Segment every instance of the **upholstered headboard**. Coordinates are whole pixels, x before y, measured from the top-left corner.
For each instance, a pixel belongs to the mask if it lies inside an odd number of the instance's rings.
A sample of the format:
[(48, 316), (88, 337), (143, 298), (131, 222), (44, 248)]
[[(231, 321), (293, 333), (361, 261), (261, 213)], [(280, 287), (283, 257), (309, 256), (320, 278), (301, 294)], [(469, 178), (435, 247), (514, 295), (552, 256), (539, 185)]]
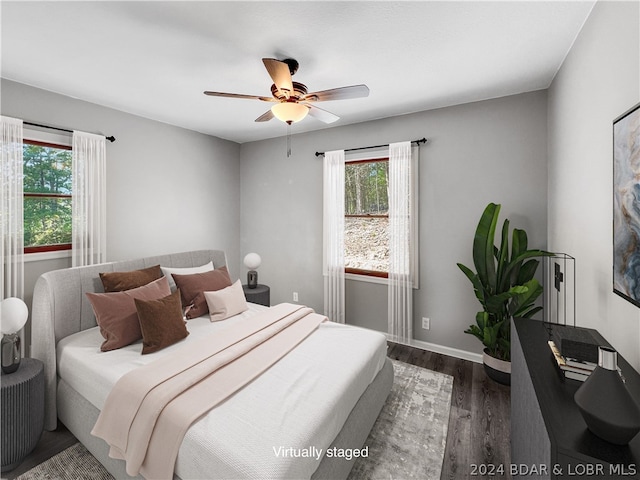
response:
[(134, 270), (157, 265), (168, 267), (196, 267), (212, 261), (215, 268), (226, 265), (226, 257), (224, 252), (219, 250), (200, 250), (90, 266), (72, 268), (47, 272), (38, 279), (34, 290), (31, 319), (32, 333), (31, 356), (44, 362), (45, 382), (45, 429), (51, 430), (56, 428), (57, 420), (56, 397), (57, 380), (56, 365), (56, 345), (63, 338), (77, 332), (97, 326), (91, 305), (85, 294), (89, 292), (104, 292), (98, 273), (106, 272)]

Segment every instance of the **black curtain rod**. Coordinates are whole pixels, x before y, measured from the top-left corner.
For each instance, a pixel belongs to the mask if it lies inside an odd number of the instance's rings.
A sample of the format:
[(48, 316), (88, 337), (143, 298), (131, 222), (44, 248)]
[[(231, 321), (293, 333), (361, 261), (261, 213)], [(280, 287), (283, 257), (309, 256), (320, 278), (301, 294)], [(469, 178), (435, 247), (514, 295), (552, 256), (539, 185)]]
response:
[[(362, 147), (347, 149), (343, 150), (346, 152), (356, 151), (375, 148), (387, 147), (390, 145), (388, 144), (381, 144), (383, 145), (378, 145), (372, 146)], [(427, 139), (423, 137), (422, 139), (410, 141), (415, 144), (418, 145), (422, 143), (427, 143)], [(316, 152), (315, 155), (316, 157), (320, 156), (324, 156), (325, 152)]]
[[(65, 129), (62, 128), (45, 125), (33, 123), (31, 122), (23, 121), (24, 124), (27, 125), (44, 128), (54, 130), (61, 131), (69, 133), (73, 133), (73, 130)], [(109, 142), (113, 142), (116, 140), (114, 136), (105, 136), (105, 139), (111, 141)]]

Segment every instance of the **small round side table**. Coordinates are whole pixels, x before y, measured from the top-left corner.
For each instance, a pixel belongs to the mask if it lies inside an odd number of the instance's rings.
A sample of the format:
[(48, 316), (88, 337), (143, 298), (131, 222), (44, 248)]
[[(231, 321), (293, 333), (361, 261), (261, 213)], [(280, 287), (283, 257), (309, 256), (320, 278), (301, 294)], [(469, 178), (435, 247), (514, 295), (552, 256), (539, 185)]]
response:
[(1, 473), (12, 470), (19, 465), (22, 461), (35, 447), (43, 431), (44, 419), (44, 374), (43, 363), (37, 359), (23, 358), (17, 371), (10, 374), (2, 374), (0, 378), (1, 401), (0, 406), (0, 412), (2, 420), (1, 429)]
[(259, 284), (254, 288), (249, 288), (247, 284), (243, 285), (243, 289), (245, 297), (248, 302), (254, 303), (266, 306), (270, 306), (270, 289), (268, 285)]

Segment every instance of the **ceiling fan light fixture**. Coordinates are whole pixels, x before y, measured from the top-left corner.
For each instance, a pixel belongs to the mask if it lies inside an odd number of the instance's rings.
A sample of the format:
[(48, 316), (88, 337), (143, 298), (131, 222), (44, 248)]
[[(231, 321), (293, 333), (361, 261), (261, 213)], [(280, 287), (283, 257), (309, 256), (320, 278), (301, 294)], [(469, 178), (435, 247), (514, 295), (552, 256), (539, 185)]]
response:
[(271, 111), (276, 118), (284, 122), (289, 124), (300, 121), (306, 117), (309, 111), (308, 106), (293, 102), (280, 102), (271, 107)]

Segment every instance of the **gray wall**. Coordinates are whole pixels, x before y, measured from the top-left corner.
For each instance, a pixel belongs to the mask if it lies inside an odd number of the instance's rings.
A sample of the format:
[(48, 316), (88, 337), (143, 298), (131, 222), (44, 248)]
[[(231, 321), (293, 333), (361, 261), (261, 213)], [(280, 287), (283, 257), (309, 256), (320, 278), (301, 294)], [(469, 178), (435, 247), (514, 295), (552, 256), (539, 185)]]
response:
[[(1, 87), (2, 99), (1, 114), (33, 122), (115, 136), (116, 142), (107, 144), (107, 258), (111, 261), (203, 248), (217, 248), (226, 250), (232, 275), (238, 276), (240, 225), (240, 173), (238, 144), (31, 87), (2, 79)], [(69, 261), (63, 260), (25, 263), (27, 301), (29, 301), (37, 277), (46, 270), (67, 267)]]
[[(322, 161), (314, 152), (428, 137), (429, 143), (421, 148), (420, 174), (420, 289), (414, 292), (414, 339), (450, 348), (481, 353), (480, 343), (474, 338), (461, 332), (474, 320), (478, 306), (469, 283), (455, 265), (457, 261), (470, 265), (474, 230), (484, 206), (491, 201), (503, 204), (502, 218), (508, 217), (513, 225), (528, 230), (531, 246), (546, 247), (547, 234), (546, 91), (539, 91), (504, 98), (457, 106), (292, 136), (292, 157), (287, 158), (284, 138), (242, 144), (240, 149), (241, 169), (241, 255), (254, 251), (262, 255), (263, 263), (259, 270), (260, 281), (271, 286), (272, 303), (292, 300), (292, 292), (299, 292), (299, 301), (321, 311), (323, 307), (322, 248)], [(347, 322), (386, 331), (386, 290), (384, 286), (358, 282), (347, 282)], [(421, 330), (420, 318), (431, 317), (431, 330)]]
[(566, 252), (576, 257), (577, 324), (597, 329), (636, 369), (640, 369), (640, 310), (613, 293), (612, 256), (612, 121), (640, 101), (640, 2), (598, 2), (592, 12), (549, 90), (548, 122), (549, 138), (549, 245), (553, 250)]
[[(117, 142), (108, 145), (108, 258), (114, 260), (199, 248), (225, 248), (233, 276), (244, 276), (241, 257), (254, 250), (263, 257), (259, 280), (272, 286), (272, 302), (291, 301), (293, 292), (299, 292), (299, 301), (322, 312), (322, 162), (314, 152), (427, 137), (430, 142), (421, 148), (420, 184), (420, 289), (415, 292), (415, 339), (448, 348), (480, 353), (480, 343), (462, 332), (472, 322), (478, 307), (470, 286), (455, 264), (457, 260), (470, 265), (473, 233), (482, 208), (490, 201), (503, 203), (503, 214), (516, 226), (527, 229), (533, 246), (546, 246), (546, 91), (541, 91), (292, 136), (293, 155), (287, 159), (285, 137), (246, 144), (237, 144), (4, 80), (2, 84), (2, 114), (44, 123), (117, 136)], [(386, 287), (349, 280), (347, 284), (347, 316), (350, 323), (384, 331), (386, 327)], [(41, 271), (66, 264), (27, 263), (27, 292)], [(431, 317), (431, 331), (420, 329), (420, 317)]]
[(2, 114), (35, 122), (115, 136), (116, 142), (107, 144), (107, 254), (110, 261), (190, 249), (214, 247), (227, 250), (232, 265), (238, 260), (239, 216), (239, 185), (238, 144), (60, 95), (2, 79)]

